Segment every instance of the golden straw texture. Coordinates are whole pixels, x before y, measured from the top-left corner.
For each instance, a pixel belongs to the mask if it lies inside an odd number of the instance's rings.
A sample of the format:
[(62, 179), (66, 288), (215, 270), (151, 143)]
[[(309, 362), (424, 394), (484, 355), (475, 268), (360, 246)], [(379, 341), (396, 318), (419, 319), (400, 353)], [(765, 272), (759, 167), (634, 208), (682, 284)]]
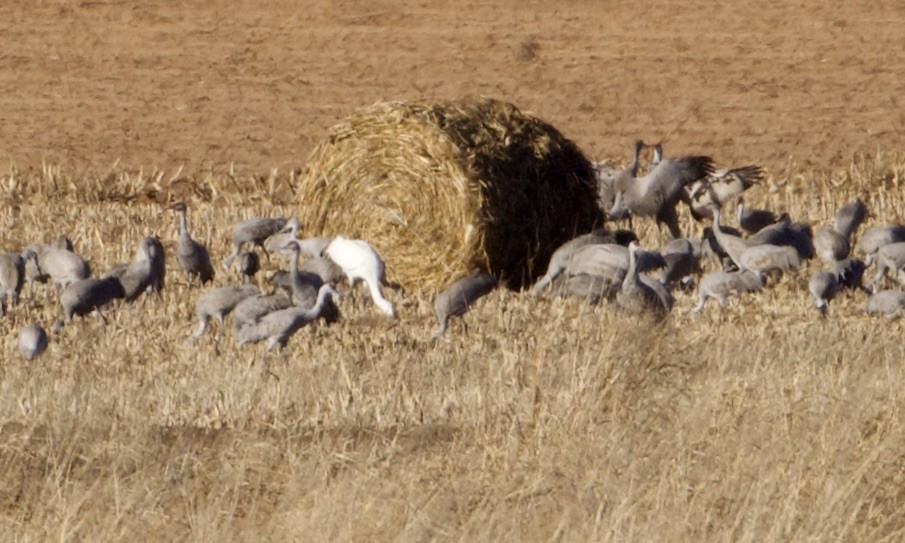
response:
[(551, 126), (504, 102), (483, 98), (433, 104), (393, 102), (375, 104), (358, 112), (330, 130), (328, 137), (313, 150), (300, 181), (301, 208), (300, 219), (307, 233), (363, 238), (375, 246), (387, 262), (389, 276), (410, 289), (437, 290), (476, 267), (488, 270), (511, 288), (520, 288), (542, 273), (553, 250), (563, 242), (602, 223), (591, 166), (576, 145)]

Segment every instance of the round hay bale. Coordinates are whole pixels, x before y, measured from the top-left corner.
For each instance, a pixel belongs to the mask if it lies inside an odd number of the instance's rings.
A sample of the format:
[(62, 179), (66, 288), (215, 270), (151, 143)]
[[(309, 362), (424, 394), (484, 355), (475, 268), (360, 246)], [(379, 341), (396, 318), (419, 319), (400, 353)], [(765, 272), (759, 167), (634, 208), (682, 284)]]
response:
[(371, 243), (386, 260), (388, 277), (408, 288), (438, 290), (477, 267), (487, 271), (511, 288), (522, 288), (543, 273), (553, 251), (564, 241), (603, 224), (592, 167), (576, 145), (547, 123), (522, 112), (509, 103), (487, 99), (470, 99), (433, 104), (396, 102), (380, 103), (364, 108), (331, 129), (327, 138), (313, 150), (300, 181), (301, 220), (307, 235), (340, 235), (364, 239)]

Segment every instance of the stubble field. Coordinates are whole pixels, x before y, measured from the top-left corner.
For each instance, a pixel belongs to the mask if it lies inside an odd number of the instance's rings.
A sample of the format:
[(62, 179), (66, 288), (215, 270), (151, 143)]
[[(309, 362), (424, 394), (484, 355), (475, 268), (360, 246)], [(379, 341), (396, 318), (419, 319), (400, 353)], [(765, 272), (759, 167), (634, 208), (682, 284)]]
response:
[[(109, 325), (92, 318), (63, 328), (40, 360), (28, 363), (15, 356), (15, 332), (28, 321), (48, 325), (60, 314), (54, 293), (40, 287), (0, 322), (0, 540), (232, 540), (898, 541), (905, 531), (902, 323), (864, 316), (862, 295), (846, 294), (819, 320), (804, 287), (817, 262), (783, 278), (776, 287), (692, 318), (693, 294), (678, 293), (675, 313), (661, 325), (630, 317), (610, 308), (498, 290), (435, 343), (429, 293), (395, 294), (399, 319), (386, 319), (359, 293), (341, 299), (342, 322), (302, 330), (281, 353), (236, 346), (227, 330), (215, 325), (202, 340), (187, 346), (198, 291), (187, 289), (171, 255), (164, 294), (113, 310)], [(186, 198), (194, 237), (209, 243), (217, 263), (227, 252), (228, 225), (252, 215), (290, 215), (298, 202), (292, 180), (314, 143), (347, 112), (380, 99), (441, 99), (481, 93), (513, 102), (557, 126), (592, 158), (624, 161), (633, 138), (667, 139), (669, 153), (707, 152), (721, 164), (761, 163), (769, 176), (747, 196), (750, 204), (787, 212), (816, 226), (827, 224), (837, 206), (861, 195), (872, 212), (867, 226), (905, 221), (899, 140), (904, 116), (896, 102), (905, 77), (894, 3), (834, 8), (766, 2), (714, 8), (704, 3), (638, 5), (639, 19), (626, 8), (597, 3), (402, 5), (389, 2), (282, 3), (230, 12), (205, 4), (45, 3), (0, 7), (10, 46), (0, 58), (0, 142), (11, 160), (0, 176), (0, 249), (7, 251), (66, 233), (98, 272), (130, 258), (140, 237), (156, 233), (173, 255), (176, 219), (162, 204)], [(644, 245), (659, 246), (665, 236), (637, 220)], [(702, 227), (683, 214), (685, 233), (697, 235)], [(220, 273), (217, 285), (236, 281)]]

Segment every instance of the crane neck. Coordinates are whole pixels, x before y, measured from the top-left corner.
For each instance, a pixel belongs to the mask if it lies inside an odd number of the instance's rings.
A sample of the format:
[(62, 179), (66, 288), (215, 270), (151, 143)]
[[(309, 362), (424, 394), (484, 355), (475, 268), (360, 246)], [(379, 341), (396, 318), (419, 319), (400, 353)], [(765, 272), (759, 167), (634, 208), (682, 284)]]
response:
[(637, 264), (635, 252), (633, 249), (629, 248), (629, 266), (623, 281), (623, 286), (630, 285), (636, 280), (637, 272)]
[(745, 203), (741, 202), (738, 204), (737, 211), (737, 217), (739, 225), (741, 225), (743, 219), (744, 213), (744, 204)]
[(633, 159), (628, 169), (629, 174), (633, 177), (637, 176), (639, 165), (640, 146), (636, 146), (633, 155)]
[(178, 216), (179, 218), (179, 222), (180, 236), (185, 237), (189, 236), (188, 231), (186, 212), (187, 211), (183, 210), (179, 212)]

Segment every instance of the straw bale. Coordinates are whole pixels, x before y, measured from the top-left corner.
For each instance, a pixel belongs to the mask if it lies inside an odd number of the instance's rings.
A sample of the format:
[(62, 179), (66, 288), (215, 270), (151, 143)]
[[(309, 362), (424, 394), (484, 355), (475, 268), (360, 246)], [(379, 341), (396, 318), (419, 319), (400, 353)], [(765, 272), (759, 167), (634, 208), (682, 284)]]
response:
[(438, 290), (477, 267), (489, 272), (511, 288), (521, 288), (543, 273), (552, 251), (565, 240), (602, 224), (591, 166), (576, 145), (547, 123), (526, 114), (509, 103), (483, 98), (431, 104), (395, 102), (378, 103), (358, 111), (330, 130), (328, 136), (313, 151), (300, 181), (300, 219), (307, 235), (342, 235), (364, 239), (374, 245), (387, 262), (388, 277), (411, 289)]

